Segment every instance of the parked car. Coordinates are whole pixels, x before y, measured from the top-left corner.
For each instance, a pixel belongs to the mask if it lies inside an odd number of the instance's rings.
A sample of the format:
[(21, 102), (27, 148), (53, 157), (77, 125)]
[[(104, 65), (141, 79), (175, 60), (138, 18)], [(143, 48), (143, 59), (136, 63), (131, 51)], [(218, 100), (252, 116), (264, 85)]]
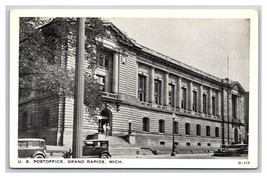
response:
[(108, 158), (112, 157), (111, 156), (109, 152), (109, 141), (107, 140), (84, 140), (83, 145), (83, 157), (87, 158), (88, 157)]
[(247, 155), (248, 153), (248, 145), (246, 144), (234, 144), (232, 145), (221, 145), (221, 147), (219, 149), (215, 150), (213, 156), (238, 156)]
[(45, 140), (44, 139), (32, 138), (24, 138), (22, 139), (18, 139), (18, 157), (21, 158), (36, 158), (40, 159), (45, 158), (47, 157), (46, 152)]

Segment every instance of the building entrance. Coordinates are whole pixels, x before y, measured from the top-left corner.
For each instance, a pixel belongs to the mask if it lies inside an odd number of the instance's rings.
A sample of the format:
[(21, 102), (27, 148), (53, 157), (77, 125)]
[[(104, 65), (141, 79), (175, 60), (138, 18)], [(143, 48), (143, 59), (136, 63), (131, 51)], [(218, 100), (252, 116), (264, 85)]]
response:
[(101, 117), (101, 120), (99, 120), (99, 124), (100, 130), (99, 130), (100, 132), (105, 134), (106, 135), (110, 135), (111, 137), (112, 133), (112, 115), (110, 110), (109, 109), (105, 109), (100, 113)]
[(238, 130), (239, 129), (235, 128), (234, 133), (234, 142), (237, 143), (239, 142), (239, 137)]

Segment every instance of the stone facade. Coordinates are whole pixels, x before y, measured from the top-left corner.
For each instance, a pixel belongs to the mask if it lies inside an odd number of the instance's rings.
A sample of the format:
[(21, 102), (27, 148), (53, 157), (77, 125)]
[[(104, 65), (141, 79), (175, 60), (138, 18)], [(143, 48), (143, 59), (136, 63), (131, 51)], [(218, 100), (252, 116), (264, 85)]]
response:
[[(238, 82), (234, 82), (228, 79), (222, 79), (218, 78), (156, 52), (138, 44), (117, 30), (117, 29), (112, 23), (106, 23), (106, 27), (111, 32), (111, 37), (103, 40), (107, 62), (107, 66), (101, 66), (97, 69), (95, 74), (101, 81), (105, 88), (103, 93), (103, 97), (106, 102), (106, 108), (101, 114), (104, 121), (109, 123), (111, 128), (110, 135), (123, 137), (127, 135), (131, 126), (131, 133), (134, 139), (133, 145), (141, 147), (151, 148), (163, 151), (168, 151), (172, 149), (173, 119), (175, 114), (174, 120), (177, 125), (174, 136), (176, 149), (181, 152), (208, 151), (216, 149), (222, 144), (229, 144), (239, 142), (243, 142), (246, 138), (245, 127), (244, 90)], [(47, 144), (71, 146), (72, 142), (73, 108), (73, 99), (69, 98), (42, 97), (28, 96), (26, 100), (21, 98), (19, 108), (19, 137), (33, 137), (44, 138), (47, 140)], [(85, 111), (84, 116), (84, 137), (97, 133), (98, 126), (92, 123)], [(66, 67), (73, 67), (75, 62), (73, 58), (67, 58)], [(119, 42), (123, 35), (124, 43)]]

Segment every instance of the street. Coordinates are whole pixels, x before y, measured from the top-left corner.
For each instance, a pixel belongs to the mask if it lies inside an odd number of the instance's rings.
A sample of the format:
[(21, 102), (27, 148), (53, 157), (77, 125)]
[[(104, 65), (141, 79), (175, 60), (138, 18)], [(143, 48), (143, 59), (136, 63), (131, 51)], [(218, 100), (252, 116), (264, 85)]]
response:
[[(171, 152), (170, 154), (151, 155), (112, 155), (112, 159), (247, 159), (247, 156), (243, 156), (227, 157), (212, 156), (213, 153), (209, 153), (193, 154), (176, 154), (175, 156), (171, 156)], [(62, 155), (62, 153), (56, 153), (58, 154), (48, 155), (48, 158), (63, 158)]]

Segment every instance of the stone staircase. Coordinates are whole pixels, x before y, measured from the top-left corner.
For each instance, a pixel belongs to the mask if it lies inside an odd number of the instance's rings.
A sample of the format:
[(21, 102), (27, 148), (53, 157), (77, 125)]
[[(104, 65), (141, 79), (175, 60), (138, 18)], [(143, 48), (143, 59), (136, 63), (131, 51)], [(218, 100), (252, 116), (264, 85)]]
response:
[(148, 149), (143, 149), (139, 147), (132, 145), (126, 141), (122, 138), (117, 136), (106, 136), (105, 139), (108, 140), (109, 140), (109, 150), (111, 155), (153, 155), (153, 153)]

